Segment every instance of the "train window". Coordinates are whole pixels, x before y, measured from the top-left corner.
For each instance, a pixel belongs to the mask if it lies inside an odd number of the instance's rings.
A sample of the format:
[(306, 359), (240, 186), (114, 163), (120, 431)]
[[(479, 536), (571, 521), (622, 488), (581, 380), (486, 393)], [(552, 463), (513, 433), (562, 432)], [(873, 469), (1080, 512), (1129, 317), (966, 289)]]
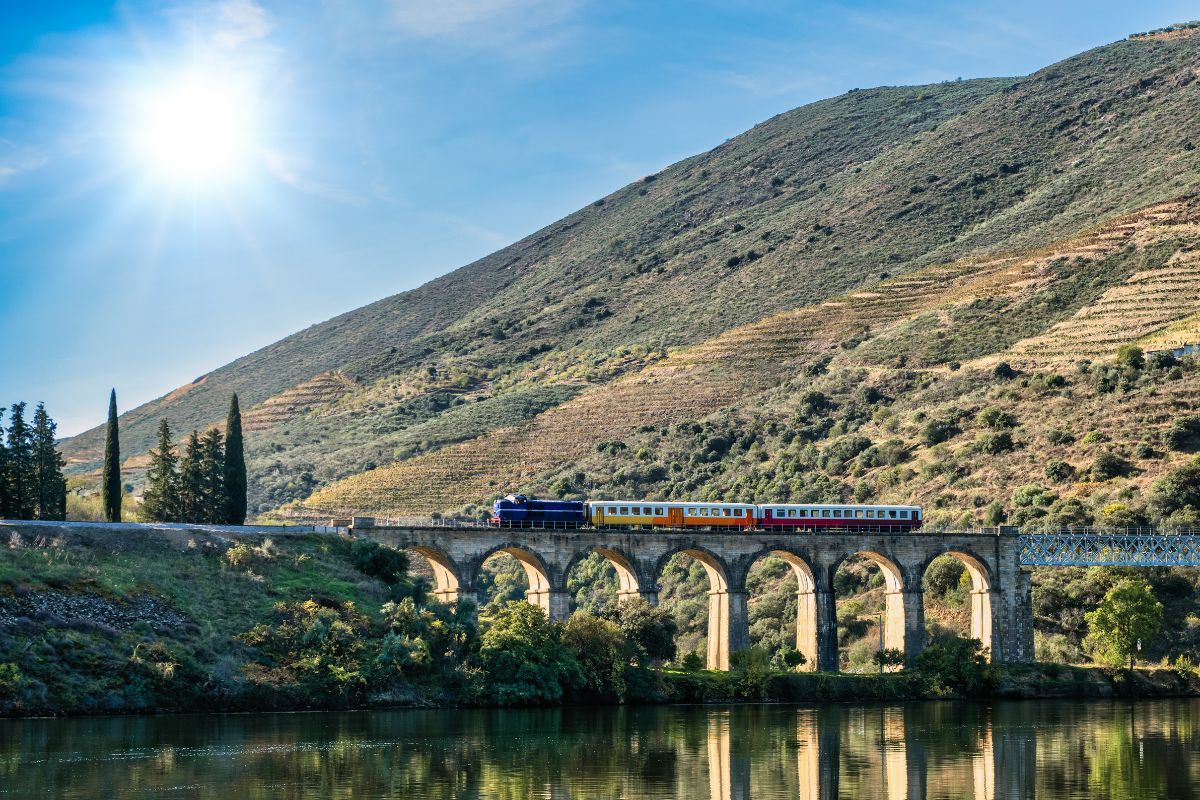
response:
[(899, 513), (899, 518), (902, 519), (907, 519), (908, 517), (908, 510), (900, 510)]
[(806, 518), (808, 512), (804, 509), (800, 509), (798, 510), (794, 509), (790, 511), (789, 516), (794, 517)]
[(707, 517), (709, 512), (708, 508), (703, 508), (699, 509), (699, 516)]
[(697, 515), (696, 510), (695, 508), (688, 508), (687, 511), (687, 515), (693, 517)]
[(607, 512), (608, 514), (615, 515), (617, 514), (617, 508), (615, 507), (608, 507)]
[(896, 510), (892, 509), (893, 510), (888, 510), (888, 517), (891, 519), (895, 519), (897, 518), (897, 514)]
[(873, 519), (875, 518), (875, 511), (873, 510), (869, 510), (867, 511), (866, 512), (866, 518)]
[(863, 519), (864, 517), (864, 512), (860, 510), (859, 510), (855, 512), (855, 518), (859, 519)]
[(620, 514), (623, 515), (628, 515), (629, 513), (629, 508), (627, 507), (621, 507), (620, 510)]
[(840, 509), (836, 509), (834, 510), (833, 511), (833, 517), (838, 519), (842, 518), (842, 512)]
[(660, 507), (655, 509), (655, 515), (658, 516), (664, 516), (665, 514), (664, 509)]
[(724, 517), (727, 517), (731, 516), (731, 509), (726, 508), (721, 510)]

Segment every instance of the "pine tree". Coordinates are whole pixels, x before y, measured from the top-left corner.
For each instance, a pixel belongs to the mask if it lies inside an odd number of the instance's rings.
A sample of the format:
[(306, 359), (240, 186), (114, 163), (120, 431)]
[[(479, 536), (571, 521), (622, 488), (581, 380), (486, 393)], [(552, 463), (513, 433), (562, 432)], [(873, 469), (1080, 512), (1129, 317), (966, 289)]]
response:
[(147, 474), (147, 485), (143, 496), (142, 513), (151, 521), (169, 522), (181, 521), (179, 459), (173, 440), (168, 419), (163, 418), (159, 424), (157, 448), (150, 452), (151, 461)]
[(7, 448), (4, 442), (2, 421), (5, 409), (0, 408), (0, 518), (13, 518), (13, 512), (11, 496), (9, 460), (9, 456)]
[(32, 431), (24, 419), (25, 402), (11, 405), (7, 444), (10, 500), (12, 517), (18, 519), (33, 519), (36, 511), (35, 473), (33, 455)]
[(65, 520), (67, 484), (63, 474), (65, 461), (56, 446), (56, 424), (46, 411), (43, 403), (39, 403), (35, 410), (33, 421), (32, 443), (37, 511), (37, 518), (44, 520)]
[(205, 486), (201, 464), (203, 449), (199, 433), (193, 429), (186, 442), (179, 467), (179, 521), (192, 523), (203, 522), (203, 510)]
[(226, 506), (226, 499), (224, 479), (225, 465), (223, 433), (215, 427), (208, 430), (201, 440), (201, 473), (203, 477), (204, 492), (202, 505), (204, 522), (219, 524), (223, 522)]
[(226, 499), (223, 522), (232, 525), (244, 525), (247, 509), (247, 478), (243, 442), (242, 427), (238, 396), (235, 392), (232, 396), (226, 424), (224, 464), (224, 490)]
[(108, 522), (119, 522), (121, 518), (122, 488), (120, 466), (119, 438), (115, 389), (113, 389), (110, 396), (104, 455), (102, 481), (102, 495), (105, 517)]

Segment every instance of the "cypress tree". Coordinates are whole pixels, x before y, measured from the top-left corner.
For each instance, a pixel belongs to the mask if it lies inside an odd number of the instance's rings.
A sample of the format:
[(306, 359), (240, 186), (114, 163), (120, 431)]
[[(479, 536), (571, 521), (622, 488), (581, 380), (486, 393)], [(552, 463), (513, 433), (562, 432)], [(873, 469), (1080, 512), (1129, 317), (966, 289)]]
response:
[(32, 431), (24, 419), (25, 402), (11, 405), (7, 445), (7, 455), (11, 512), (14, 519), (34, 519), (37, 504), (36, 491), (36, 479), (33, 455)]
[(201, 440), (201, 457), (200, 470), (204, 487), (202, 506), (203, 522), (218, 524), (223, 523), (226, 506), (226, 499), (224, 479), (225, 467), (223, 435), (219, 429), (215, 427), (208, 430)]
[[(3, 424), (0, 425), (0, 518), (13, 518), (13, 511), (11, 497), (10, 476), (8, 450), (5, 444), (3, 435)], [(0, 423), (2, 422), (5, 409), (0, 408)]]
[(102, 478), (102, 495), (105, 517), (108, 522), (120, 522), (121, 516), (122, 488), (120, 470), (119, 435), (118, 429), (115, 387), (110, 395)]
[(187, 439), (179, 466), (179, 520), (183, 522), (203, 522), (203, 511), (205, 487), (201, 465), (203, 449), (198, 431), (193, 430)]
[(234, 393), (231, 399), (226, 425), (224, 463), (224, 478), (225, 506), (223, 523), (231, 525), (244, 525), (247, 509), (247, 477), (244, 453), (242, 427), (238, 396)]
[(143, 497), (142, 512), (150, 521), (173, 522), (181, 521), (179, 459), (176, 449), (172, 441), (171, 429), (167, 419), (163, 418), (159, 424), (157, 448), (150, 452), (151, 461), (147, 474), (147, 484)]
[(38, 518), (44, 520), (65, 520), (67, 484), (63, 472), (65, 461), (56, 446), (56, 424), (46, 411), (43, 403), (39, 403), (35, 410), (33, 421), (32, 444), (35, 479), (35, 491)]

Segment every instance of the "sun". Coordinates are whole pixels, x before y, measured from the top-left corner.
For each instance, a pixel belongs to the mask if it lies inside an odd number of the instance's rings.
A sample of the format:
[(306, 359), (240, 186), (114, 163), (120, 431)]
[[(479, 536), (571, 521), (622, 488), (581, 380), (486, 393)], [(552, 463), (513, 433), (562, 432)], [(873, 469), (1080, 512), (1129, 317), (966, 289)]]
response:
[(246, 166), (255, 149), (252, 98), (234, 82), (190, 73), (140, 94), (137, 104), (133, 155), (157, 177), (169, 182), (196, 185), (226, 181), (237, 176)]

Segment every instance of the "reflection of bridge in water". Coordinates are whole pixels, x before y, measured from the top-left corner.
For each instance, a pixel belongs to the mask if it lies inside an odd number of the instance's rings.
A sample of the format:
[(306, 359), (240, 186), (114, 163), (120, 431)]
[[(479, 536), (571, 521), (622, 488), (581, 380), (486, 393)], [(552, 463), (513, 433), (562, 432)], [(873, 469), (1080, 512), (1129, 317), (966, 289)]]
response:
[[(834, 800), (843, 796), (884, 798), (888, 800), (925, 800), (931, 769), (937, 772), (933, 785), (959, 787), (962, 796), (978, 800), (1023, 800), (1036, 796), (1036, 724), (1013, 709), (990, 709), (967, 731), (959, 725), (951, 725), (952, 746), (971, 750), (970, 760), (931, 765), (930, 750), (939, 750), (937, 739), (947, 737), (917, 704), (902, 706), (829, 706), (795, 709), (795, 740), (784, 744), (794, 754), (795, 796), (801, 800)], [(710, 800), (748, 800), (753, 797), (755, 767), (747, 748), (739, 746), (729, 711), (709, 711), (707, 745)], [(771, 775), (770, 784), (776, 787), (784, 783)]]

